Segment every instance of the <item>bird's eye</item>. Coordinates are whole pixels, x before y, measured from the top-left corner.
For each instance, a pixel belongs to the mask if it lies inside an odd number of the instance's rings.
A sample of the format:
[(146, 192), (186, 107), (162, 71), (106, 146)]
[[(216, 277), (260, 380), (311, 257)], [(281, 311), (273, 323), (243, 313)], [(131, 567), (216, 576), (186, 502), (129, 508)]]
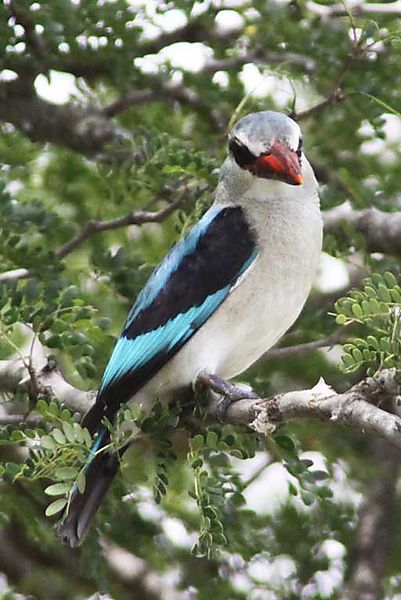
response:
[(298, 147), (296, 153), (299, 158), (301, 158), (302, 154), (303, 142), (302, 138), (300, 138)]
[(235, 138), (229, 141), (229, 148), (235, 160), (239, 166), (243, 168), (254, 163), (256, 158), (249, 150), (249, 149)]

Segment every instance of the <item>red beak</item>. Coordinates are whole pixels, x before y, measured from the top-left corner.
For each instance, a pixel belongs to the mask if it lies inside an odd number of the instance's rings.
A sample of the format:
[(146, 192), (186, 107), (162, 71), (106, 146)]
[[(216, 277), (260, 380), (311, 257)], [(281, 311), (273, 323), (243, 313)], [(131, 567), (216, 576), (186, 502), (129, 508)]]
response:
[(299, 158), (296, 152), (288, 148), (287, 144), (277, 139), (272, 145), (270, 149), (270, 153), (262, 155), (256, 160), (251, 169), (257, 176), (267, 178), (277, 179), (292, 185), (299, 185), (303, 184), (302, 169)]

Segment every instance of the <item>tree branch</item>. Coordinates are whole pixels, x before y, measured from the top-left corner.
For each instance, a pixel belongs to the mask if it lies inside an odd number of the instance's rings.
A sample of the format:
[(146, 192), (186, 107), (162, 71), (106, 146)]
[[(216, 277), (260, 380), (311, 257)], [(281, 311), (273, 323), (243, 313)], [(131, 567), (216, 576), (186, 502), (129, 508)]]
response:
[[(73, 589), (80, 591), (79, 597), (88, 597), (89, 590), (94, 588), (94, 583), (90, 574), (82, 571), (79, 567), (79, 556), (70, 549), (61, 545), (56, 549), (39, 549), (27, 535), (26, 530), (20, 523), (13, 519), (11, 523), (0, 531), (0, 570), (5, 573), (12, 582), (19, 587), (24, 587), (25, 581), (29, 574), (41, 567), (47, 573), (54, 570), (64, 577), (74, 572)], [(147, 562), (107, 539), (103, 537), (101, 541), (106, 570), (112, 577), (112, 587), (116, 582), (119, 587), (123, 586), (124, 590), (133, 597), (145, 600), (189, 600), (188, 594), (175, 588), (167, 583), (157, 572), (152, 570)], [(38, 520), (48, 524), (48, 520), (44, 518), (44, 508), (40, 506), (34, 506), (35, 499), (28, 495), (23, 487), (19, 486), (19, 492), (30, 502)], [(38, 585), (43, 597), (48, 598), (51, 593), (49, 587), (51, 579), (44, 577)], [(63, 600), (69, 599), (74, 595), (70, 589), (56, 591), (58, 599)]]
[[(191, 106), (210, 121), (212, 125), (221, 128), (221, 124), (219, 121), (202, 101), (202, 99), (196, 91), (189, 87), (169, 81), (161, 82), (159, 78), (154, 78), (154, 87), (140, 90), (133, 90), (123, 95), (104, 109), (104, 114), (111, 117), (129, 108), (154, 100), (158, 101), (169, 99), (176, 100)], [(287, 63), (300, 67), (307, 72), (313, 71), (315, 67), (315, 61), (309, 57), (293, 53), (266, 52), (260, 49), (239, 56), (207, 61), (204, 67), (199, 71), (198, 75), (205, 74), (209, 76), (218, 71), (227, 71), (239, 68), (248, 63), (263, 64), (278, 64)]]
[(299, 112), (291, 112), (290, 117), (297, 121), (301, 121), (315, 114), (320, 112), (326, 108), (333, 105), (337, 104), (345, 100), (346, 96), (341, 89), (336, 87), (337, 88), (330, 92), (327, 96), (317, 103), (309, 108)]
[(103, 113), (110, 118), (132, 107), (157, 99), (161, 99), (161, 94), (149, 88), (138, 90), (133, 90), (121, 96), (103, 109)]
[(151, 211), (137, 210), (120, 217), (107, 221), (92, 220), (88, 221), (78, 234), (72, 238), (58, 250), (56, 254), (59, 258), (63, 258), (74, 250), (86, 240), (94, 234), (100, 232), (109, 231), (131, 225), (142, 225), (146, 223), (159, 223), (166, 219), (169, 215), (173, 213), (182, 201), (182, 197), (177, 201), (169, 204), (158, 211)]
[(285, 63), (300, 67), (306, 72), (310, 72), (314, 70), (316, 64), (315, 60), (307, 56), (299, 54), (287, 52), (268, 52), (261, 48), (240, 55), (219, 60), (209, 60), (201, 71), (201, 73), (213, 74), (218, 71), (225, 71), (239, 68), (248, 63), (260, 64), (264, 65), (269, 64), (281, 64)]
[(19, 268), (11, 270), (1, 273), (0, 274), (0, 284), (3, 284), (13, 280), (29, 278), (32, 274), (31, 273), (28, 269), (24, 268)]
[[(326, 385), (322, 379), (313, 389), (296, 391), (281, 394), (265, 399), (246, 399), (235, 402), (227, 409), (226, 420), (230, 424), (244, 425), (258, 432), (267, 434), (271, 432), (278, 423), (308, 418), (337, 423), (355, 428), (362, 432), (373, 434), (390, 442), (401, 448), (401, 419), (375, 406), (390, 398), (392, 400), (398, 395), (401, 382), (401, 373), (391, 370), (383, 370), (378, 376), (365, 379), (342, 394), (338, 394)], [(209, 411), (214, 419), (218, 413), (217, 408), (218, 402), (216, 398), (211, 404)]]
[[(228, 30), (223, 33), (217, 31), (215, 27), (210, 27), (209, 23), (203, 23), (204, 19), (201, 14), (198, 18), (194, 18), (185, 25), (170, 32), (164, 32), (155, 39), (141, 44), (137, 52), (137, 56), (143, 56), (149, 54), (156, 54), (165, 47), (178, 42), (199, 42), (204, 43), (218, 42), (227, 43), (236, 39), (241, 31), (237, 30)], [(211, 8), (208, 12), (208, 20), (213, 15), (217, 15), (218, 9)]]
[[(228, 408), (226, 418), (228, 423), (246, 426), (261, 433), (268, 433), (280, 422), (307, 418), (339, 423), (383, 438), (401, 448), (401, 418), (375, 406), (386, 401), (393, 401), (398, 396), (401, 384), (401, 373), (391, 369), (380, 371), (377, 376), (366, 378), (346, 392), (338, 394), (325, 384), (322, 380), (312, 389), (289, 392), (263, 399), (247, 398), (237, 401)], [(44, 367), (37, 374), (37, 380), (40, 388), (55, 396), (71, 410), (83, 413), (87, 411), (93, 401), (95, 393), (79, 390), (68, 384), (58, 370)], [(20, 359), (0, 361), (0, 391), (13, 392), (19, 389), (27, 389), (30, 379), (30, 374)], [(209, 413), (212, 419), (217, 420), (218, 397), (210, 402)], [(239, 387), (238, 392), (244, 392)]]
[[(89, 220), (80, 231), (60, 248), (56, 252), (56, 256), (61, 259), (65, 257), (73, 251), (94, 234), (101, 232), (113, 230), (132, 225), (136, 225), (140, 226), (146, 223), (159, 223), (163, 221), (178, 208), (183, 201), (183, 197), (179, 196), (178, 200), (171, 202), (161, 209), (157, 211), (136, 210), (120, 217), (106, 221), (94, 220)], [(5, 283), (9, 281), (31, 277), (32, 273), (27, 269), (23, 268), (20, 268), (0, 273), (0, 284)], [(174, 194), (180, 194), (181, 189), (165, 188), (162, 194), (156, 201), (162, 200), (167, 201)], [(198, 185), (196, 189), (196, 196), (201, 195), (207, 188), (203, 185)], [(180, 185), (186, 189), (186, 184)]]
[(20, 130), (33, 142), (48, 142), (68, 148), (90, 157), (98, 155), (109, 145), (122, 149), (129, 136), (123, 129), (112, 122), (101, 111), (94, 108), (86, 108), (70, 103), (62, 105), (56, 105), (41, 99), (20, 79), (0, 85), (0, 119), (10, 123)]
[(356, 534), (354, 550), (351, 556), (351, 571), (347, 598), (351, 600), (380, 600), (382, 596), (382, 582), (392, 546), (396, 505), (396, 485), (401, 463), (401, 455), (400, 450), (385, 440), (373, 440), (371, 444), (370, 459), (377, 468), (377, 472), (373, 474), (374, 480), (369, 488), (366, 499), (361, 509)]
[(310, 351), (313, 350), (326, 347), (330, 347), (343, 342), (344, 336), (344, 331), (347, 327), (341, 327), (336, 329), (333, 333), (325, 338), (294, 345), (269, 349), (263, 356), (261, 360), (268, 359), (279, 359), (286, 358), (290, 356), (298, 356)]
[(348, 201), (324, 213), (324, 224), (325, 232), (338, 236), (344, 235), (344, 224), (350, 225), (363, 235), (366, 241), (369, 252), (380, 252), (391, 255), (397, 256), (401, 256), (401, 212), (386, 213), (379, 210), (374, 207), (361, 210), (355, 210)]
[(363, 2), (359, 1), (347, 4), (347, 6), (341, 3), (328, 6), (312, 1), (308, 1), (306, 4), (307, 9), (312, 12), (323, 18), (338, 17), (346, 17), (350, 15), (354, 16), (371, 15), (385, 15), (394, 16), (401, 15), (401, 2), (400, 0), (392, 2), (376, 2), (378, 3)]
[[(34, 366), (37, 373), (37, 379), (41, 392), (56, 397), (68, 407), (73, 412), (85, 413), (89, 408), (93, 402), (96, 392), (79, 390), (67, 382), (57, 368), (40, 365)], [(0, 392), (13, 394), (17, 391), (28, 391), (31, 380), (31, 376), (27, 368), (22, 359), (18, 358), (17, 359), (5, 360), (0, 360)], [(10, 415), (4, 414), (1, 416), (5, 424)], [(34, 414), (31, 418), (35, 418)], [(41, 348), (46, 353), (45, 349)], [(27, 415), (20, 415), (24, 417)]]

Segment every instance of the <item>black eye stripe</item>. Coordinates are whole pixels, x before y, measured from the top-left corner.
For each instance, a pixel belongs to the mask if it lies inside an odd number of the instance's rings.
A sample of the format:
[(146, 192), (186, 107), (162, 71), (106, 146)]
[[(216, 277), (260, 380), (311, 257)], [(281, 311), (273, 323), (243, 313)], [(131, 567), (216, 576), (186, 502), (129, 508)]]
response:
[(234, 157), (235, 160), (240, 167), (244, 167), (254, 163), (257, 157), (252, 154), (246, 146), (242, 144), (236, 139), (232, 139), (229, 143), (229, 148)]
[(303, 140), (304, 139), (300, 138), (298, 147), (296, 153), (299, 156), (297, 157), (301, 157), (302, 153), (303, 144)]

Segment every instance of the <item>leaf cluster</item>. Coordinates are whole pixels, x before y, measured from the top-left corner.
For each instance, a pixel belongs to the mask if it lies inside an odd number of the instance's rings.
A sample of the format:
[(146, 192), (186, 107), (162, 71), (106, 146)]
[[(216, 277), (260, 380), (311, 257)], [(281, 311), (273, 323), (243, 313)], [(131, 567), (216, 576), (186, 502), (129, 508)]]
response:
[(336, 312), (336, 322), (341, 325), (358, 326), (364, 337), (353, 337), (343, 345), (342, 367), (345, 372), (352, 372), (366, 367), (368, 374), (373, 374), (380, 368), (400, 368), (401, 362), (401, 290), (399, 279), (391, 272), (375, 273), (364, 280), (363, 288), (359, 290), (351, 290), (347, 296), (337, 301), (335, 306)]
[(229, 456), (242, 460), (255, 457), (257, 439), (255, 434), (242, 434), (227, 426), (221, 429), (210, 429), (206, 432), (199, 433), (190, 439), (190, 448), (188, 454), (188, 460), (193, 471), (194, 486), (190, 494), (197, 504), (200, 514), (199, 538), (192, 551), (197, 556), (211, 556), (218, 548), (227, 544), (224, 525), (228, 513), (234, 511), (244, 505), (245, 501), (241, 491), (241, 481), (233, 469)]
[[(31, 428), (23, 425), (16, 429), (9, 427), (2, 431), (0, 443), (5, 444), (19, 444), (27, 449), (29, 458), (24, 463), (13, 463), (9, 462), (0, 465), (0, 475), (7, 481), (14, 482), (22, 479), (33, 482), (39, 480), (56, 482), (46, 486), (45, 493), (51, 497), (60, 497), (50, 503), (46, 510), (46, 516), (53, 516), (65, 508), (67, 504), (74, 485), (83, 493), (85, 486), (85, 466), (89, 458), (92, 445), (92, 439), (87, 429), (82, 427), (77, 420), (78, 416), (73, 414), (67, 409), (62, 407), (54, 400), (47, 401), (43, 398), (39, 398), (36, 405), (35, 410), (43, 419), (43, 427)], [(49, 429), (49, 423), (58, 425)]]

